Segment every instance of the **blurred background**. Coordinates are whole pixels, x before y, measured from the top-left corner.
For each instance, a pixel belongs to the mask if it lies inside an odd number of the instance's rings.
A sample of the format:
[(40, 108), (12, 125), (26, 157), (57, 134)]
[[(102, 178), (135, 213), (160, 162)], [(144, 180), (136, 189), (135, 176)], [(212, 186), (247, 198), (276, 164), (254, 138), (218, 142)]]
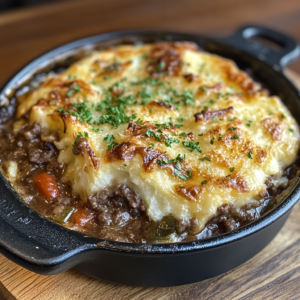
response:
[[(0, 0), (0, 85), (25, 64), (42, 53), (61, 44), (86, 36), (110, 31), (127, 29), (152, 28), (175, 30), (215, 36), (225, 36), (230, 34), (240, 26), (244, 24), (259, 24), (279, 30), (291, 35), (300, 41), (300, 0), (162, 0), (143, 1), (139, 0)], [(300, 73), (300, 60), (290, 67)]]
[(22, 7), (34, 5), (52, 2), (64, 1), (62, 0), (0, 0), (0, 12), (3, 11), (11, 10), (12, 9)]

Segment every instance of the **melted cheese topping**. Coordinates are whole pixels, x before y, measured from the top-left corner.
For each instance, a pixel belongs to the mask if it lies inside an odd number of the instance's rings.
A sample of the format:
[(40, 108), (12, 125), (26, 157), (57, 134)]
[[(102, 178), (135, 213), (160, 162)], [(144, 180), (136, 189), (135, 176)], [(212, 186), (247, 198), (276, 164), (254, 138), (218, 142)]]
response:
[[(29, 112), (29, 122), (42, 126), (43, 140), (54, 141), (59, 153), (58, 161), (66, 165), (66, 171), (63, 179), (70, 182), (75, 193), (85, 200), (92, 194), (120, 183), (125, 184), (141, 196), (146, 208), (146, 212), (150, 219), (157, 221), (168, 215), (172, 215), (177, 219), (198, 219), (198, 225), (194, 232), (199, 232), (222, 204), (233, 204), (238, 208), (249, 203), (256, 204), (260, 194), (266, 190), (265, 180), (271, 175), (280, 180), (283, 170), (295, 161), (298, 150), (298, 127), (293, 117), (278, 97), (271, 97), (254, 82), (231, 61), (199, 50), (191, 43), (164, 43), (160, 44), (131, 46), (125, 45), (98, 52), (72, 65), (61, 74), (49, 77), (42, 85), (19, 103), (17, 117)], [(75, 142), (79, 153), (72, 150)], [(16, 130), (22, 125), (18, 121), (15, 126)]]

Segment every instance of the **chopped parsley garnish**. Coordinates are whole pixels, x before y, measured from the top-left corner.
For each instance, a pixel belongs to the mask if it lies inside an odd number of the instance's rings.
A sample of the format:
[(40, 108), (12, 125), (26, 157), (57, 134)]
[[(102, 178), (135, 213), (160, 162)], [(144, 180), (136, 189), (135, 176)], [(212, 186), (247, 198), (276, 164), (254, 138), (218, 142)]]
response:
[(214, 137), (210, 140), (210, 144), (213, 145), (214, 143), (215, 138)]
[(70, 88), (71, 89), (75, 91), (76, 92), (80, 92), (81, 90), (81, 88), (79, 86), (75, 85), (71, 85)]
[(181, 165), (177, 162), (176, 161), (175, 168), (180, 171), (182, 169)]
[(202, 134), (198, 134), (198, 136), (203, 136), (203, 132)]
[(207, 88), (205, 87), (200, 87), (201, 90), (206, 93), (207, 92)]
[(184, 137), (188, 136), (187, 135), (186, 132), (182, 132), (179, 136)]
[(183, 141), (182, 143), (184, 147), (188, 148), (189, 151), (192, 152), (195, 150), (196, 150), (200, 153), (202, 153), (202, 151), (199, 145), (199, 142), (195, 143), (196, 142), (187, 141)]
[(56, 105), (56, 102), (52, 101), (48, 103), (51, 105)]
[(184, 125), (178, 124), (174, 124), (174, 127), (176, 128), (180, 128)]
[(184, 92), (181, 97), (182, 97), (182, 101), (183, 101), (185, 106), (188, 106), (186, 105), (194, 103), (193, 94), (189, 91), (184, 91)]
[(170, 160), (168, 160), (165, 158), (164, 158), (161, 160), (157, 160), (157, 163), (160, 165), (177, 162), (183, 162), (183, 157), (182, 159), (181, 154), (177, 154), (179, 155), (174, 159)]
[(227, 128), (231, 131), (233, 131), (237, 129), (234, 127), (229, 127), (231, 128)]
[(151, 135), (150, 129), (148, 127), (146, 131), (145, 130), (145, 135), (146, 137), (150, 137)]
[(165, 138), (165, 144), (167, 147), (171, 147), (171, 144), (174, 143), (179, 143), (179, 140), (175, 138)]
[(291, 128), (289, 128), (290, 133), (291, 132), (293, 132), (295, 131)]
[(178, 123), (179, 122), (183, 122), (185, 119), (181, 117), (179, 118), (177, 118)]
[(66, 97), (71, 97), (73, 95), (73, 91), (71, 90), (66, 93)]
[(112, 141), (111, 144), (108, 145), (107, 152), (112, 149), (116, 146), (120, 144), (115, 141)]
[(139, 124), (143, 123), (143, 119), (142, 121), (139, 117), (139, 119), (135, 121), (138, 125)]
[(269, 202), (268, 205), (269, 206), (273, 206), (275, 204), (273, 202)]
[(205, 157), (204, 157), (200, 159), (201, 162), (206, 161), (211, 161), (211, 158)]
[(80, 122), (81, 123), (89, 123), (93, 118), (91, 111), (88, 106), (87, 103), (87, 101), (85, 101), (81, 103), (73, 103), (72, 105), (76, 110), (77, 111), (70, 110), (66, 110), (63, 108), (62, 107), (57, 110), (60, 113), (68, 113), (76, 117)]
[(107, 134), (104, 138), (104, 139), (107, 143), (108, 144), (114, 139), (115, 139), (113, 135)]
[(281, 118), (285, 118), (285, 116), (282, 112), (281, 117)]
[(75, 139), (73, 146), (76, 144), (79, 139), (79, 138), (83, 137), (83, 134), (80, 132), (78, 132), (78, 134)]
[(233, 121), (233, 118), (232, 117), (228, 117), (228, 121)]
[(85, 132), (84, 130), (84, 135), (87, 139), (89, 136), (88, 132)]
[(203, 180), (200, 184), (200, 186), (202, 186), (207, 183), (207, 180)]
[(248, 158), (253, 159), (253, 154), (251, 150), (247, 155)]
[(215, 102), (212, 98), (210, 101), (209, 99), (209, 103), (212, 105), (216, 103)]
[(147, 143), (152, 147), (154, 147), (154, 144), (152, 143)]
[(184, 180), (187, 180), (189, 178), (187, 176), (177, 173), (179, 172), (174, 171), (174, 175)]
[[(164, 61), (161, 61), (153, 70), (153, 72), (158, 72), (163, 71), (166, 65)], [(155, 63), (155, 60), (154, 61)]]
[(96, 122), (94, 122), (98, 125), (107, 123), (112, 125), (114, 128), (118, 128), (118, 126), (125, 123), (129, 123), (131, 121), (136, 118), (136, 114), (132, 114), (131, 116), (127, 116), (119, 107), (109, 107), (111, 108), (107, 108), (107, 113), (102, 115), (99, 117), (98, 117)]
[(230, 174), (229, 174), (225, 177), (230, 177), (232, 175)]
[(215, 116), (213, 119), (213, 121), (218, 122), (218, 120)]
[(231, 167), (230, 170), (230, 172), (233, 172), (235, 168), (233, 167)]
[(230, 138), (233, 139), (239, 139), (239, 136), (236, 134), (235, 134)]

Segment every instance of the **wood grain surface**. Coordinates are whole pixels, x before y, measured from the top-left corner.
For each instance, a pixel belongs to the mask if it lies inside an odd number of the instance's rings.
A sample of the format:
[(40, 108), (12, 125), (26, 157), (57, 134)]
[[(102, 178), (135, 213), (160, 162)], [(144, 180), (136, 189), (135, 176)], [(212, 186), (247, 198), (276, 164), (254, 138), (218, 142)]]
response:
[[(241, 24), (258, 23), (286, 32), (300, 40), (300, 0), (279, 1), (275, 0), (201, 0), (155, 0), (149, 1), (127, 0), (78, 0), (64, 2), (52, 5), (41, 6), (0, 14), (0, 86), (4, 83), (11, 75), (29, 61), (44, 52), (63, 43), (85, 36), (113, 30), (141, 28), (159, 28), (217, 35), (228, 35)], [(38, 275), (22, 268), (0, 255), (0, 299), (39, 299), (43, 300), (54, 299), (81, 299), (189, 299), (300, 299), (300, 203), (295, 206), (287, 223), (270, 245), (248, 262), (237, 268), (220, 276), (198, 283), (176, 287), (162, 288), (138, 288), (111, 284), (92, 279), (72, 270), (55, 276), (46, 276)], [(294, 72), (287, 73), (300, 87), (300, 78)], [(291, 67), (300, 73), (300, 60)]]

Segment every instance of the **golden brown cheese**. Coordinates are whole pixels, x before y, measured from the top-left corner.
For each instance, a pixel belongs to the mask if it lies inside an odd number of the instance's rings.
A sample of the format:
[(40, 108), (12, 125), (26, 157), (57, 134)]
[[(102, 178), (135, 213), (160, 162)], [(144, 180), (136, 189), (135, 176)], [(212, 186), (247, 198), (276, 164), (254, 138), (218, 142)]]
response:
[[(64, 181), (70, 181), (74, 193), (85, 199), (99, 190), (112, 187), (117, 183), (126, 184), (142, 197), (149, 219), (157, 221), (170, 214), (178, 219), (198, 218), (197, 232), (201, 231), (220, 205), (229, 203), (239, 207), (249, 203), (256, 204), (260, 194), (266, 190), (265, 180), (271, 175), (280, 182), (284, 169), (294, 162), (298, 151), (298, 127), (294, 119), (278, 97), (269, 97), (265, 91), (246, 74), (238, 69), (232, 61), (200, 51), (191, 43), (163, 43), (133, 46), (124, 45), (98, 52), (74, 64), (61, 74), (49, 77), (42, 85), (19, 103), (17, 115), (21, 116), (29, 111), (29, 121), (38, 123), (42, 128), (43, 140), (54, 141), (60, 152), (58, 161), (67, 165)], [(22, 123), (16, 122), (16, 131), (21, 127)]]

